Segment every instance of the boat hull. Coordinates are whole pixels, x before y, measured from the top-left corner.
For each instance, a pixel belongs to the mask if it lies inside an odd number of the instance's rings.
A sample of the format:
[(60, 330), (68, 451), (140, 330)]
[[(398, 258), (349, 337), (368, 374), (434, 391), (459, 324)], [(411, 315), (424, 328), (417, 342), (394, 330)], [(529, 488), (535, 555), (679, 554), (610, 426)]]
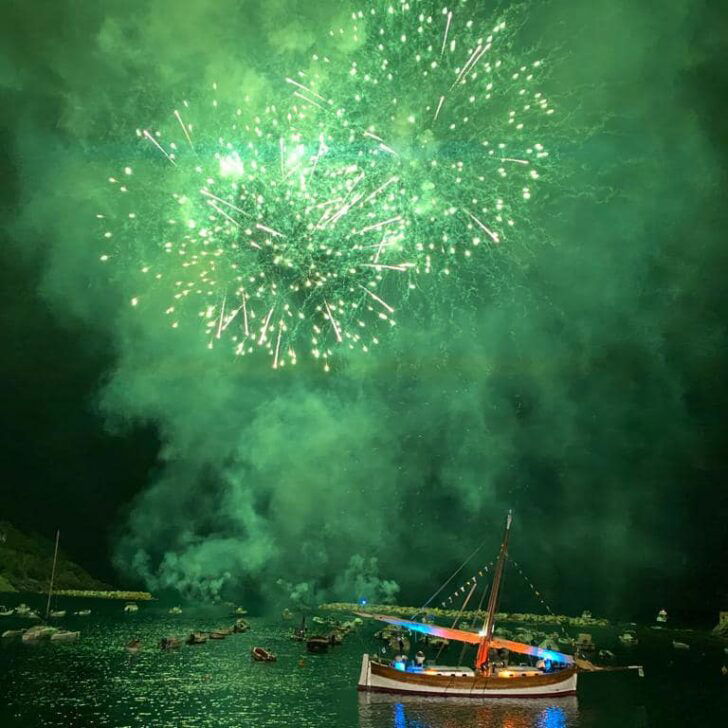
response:
[(366, 653), (363, 657), (358, 686), (359, 691), (406, 694), (439, 697), (460, 697), (484, 699), (497, 698), (536, 698), (576, 695), (577, 683), (576, 669), (572, 668), (537, 676), (507, 678), (489, 677), (480, 675), (456, 677), (406, 672), (371, 660)]

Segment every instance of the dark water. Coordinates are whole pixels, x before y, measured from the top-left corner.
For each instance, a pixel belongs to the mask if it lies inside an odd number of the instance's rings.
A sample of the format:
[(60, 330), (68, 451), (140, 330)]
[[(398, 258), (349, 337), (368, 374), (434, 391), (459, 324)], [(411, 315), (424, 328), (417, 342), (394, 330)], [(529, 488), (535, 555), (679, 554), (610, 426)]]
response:
[[(119, 602), (60, 599), (57, 608), (94, 610), (90, 617), (65, 617), (57, 626), (82, 630), (81, 640), (73, 644), (47, 643), (31, 645), (5, 639), (0, 649), (0, 728), (43, 726), (190, 726), (259, 726), (393, 728), (578, 728), (609, 726), (728, 726), (728, 678), (721, 675), (720, 666), (728, 661), (722, 644), (701, 633), (639, 630), (640, 646), (628, 651), (615, 644), (618, 630), (592, 630), (597, 646), (613, 649), (620, 664), (644, 663), (647, 677), (639, 679), (635, 672), (585, 675), (580, 678), (579, 698), (519, 701), (481, 701), (358, 694), (356, 688), (362, 651), (374, 651), (380, 646), (370, 637), (377, 627), (367, 624), (328, 655), (306, 655), (305, 646), (287, 639), (293, 624), (276, 617), (251, 617), (252, 631), (201, 645), (164, 653), (154, 647), (160, 637), (228, 625), (233, 621), (225, 608), (186, 608), (181, 616), (168, 615), (166, 605), (142, 604), (137, 614), (124, 614)], [(272, 664), (253, 663), (249, 651), (254, 644), (276, 651), (279, 662)], [(131, 658), (122, 647), (133, 637), (141, 637), (146, 649)], [(27, 626), (31, 622), (0, 617), (0, 630)], [(460, 647), (450, 647), (440, 661), (457, 663)], [(672, 638), (687, 642), (693, 647), (685, 654), (672, 648)], [(21, 600), (5, 595), (0, 601), (11, 607)], [(24, 601), (39, 608), (43, 599), (25, 596)]]

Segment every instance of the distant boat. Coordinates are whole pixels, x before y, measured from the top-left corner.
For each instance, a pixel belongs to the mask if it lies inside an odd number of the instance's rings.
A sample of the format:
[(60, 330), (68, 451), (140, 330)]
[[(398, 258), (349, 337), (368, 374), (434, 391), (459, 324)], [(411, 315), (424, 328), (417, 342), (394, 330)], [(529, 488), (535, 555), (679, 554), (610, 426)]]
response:
[(80, 631), (75, 631), (59, 630), (50, 636), (50, 640), (54, 642), (67, 642), (74, 641), (78, 639), (80, 635)]
[(689, 650), (691, 646), (687, 644), (682, 642), (676, 641), (673, 640), (672, 644), (674, 649), (683, 650)]
[(308, 638), (306, 643), (308, 651), (312, 653), (327, 653), (331, 645), (329, 638), (324, 636), (316, 635)]
[(277, 659), (276, 655), (261, 647), (255, 647), (251, 648), (251, 656), (254, 661), (265, 662), (275, 662)]
[(125, 646), (125, 650), (131, 654), (135, 654), (139, 652), (141, 648), (141, 639), (135, 638), (127, 643)]
[(13, 609), (9, 609), (3, 605), (0, 605), (0, 616), (11, 616), (15, 613)]
[(638, 644), (638, 640), (636, 634), (630, 631), (626, 631), (621, 635), (618, 638), (621, 643), (626, 646), (634, 646)]
[(234, 611), (234, 615), (239, 616), (246, 616), (248, 613), (247, 609), (246, 609), (242, 607), (237, 607)]
[(658, 613), (658, 614), (656, 618), (656, 622), (659, 623), (663, 624), (667, 622), (668, 618), (668, 617), (667, 613), (665, 609), (661, 609)]
[(281, 615), (284, 620), (290, 620), (294, 618), (294, 614), (287, 608), (282, 611)]
[(138, 612), (139, 608), (137, 604), (133, 603), (126, 603), (123, 609), (125, 613), (134, 613)]
[(224, 640), (228, 633), (222, 631), (211, 631), (208, 635), (209, 639), (214, 640)]
[(165, 650), (177, 649), (181, 647), (182, 643), (181, 640), (175, 637), (166, 637), (161, 639), (159, 645), (160, 649)]
[(84, 610), (75, 611), (74, 614), (76, 616), (88, 616), (92, 613), (90, 609), (86, 609)]
[(21, 639), (25, 642), (31, 642), (50, 638), (53, 635), (58, 631), (56, 628), (43, 625), (38, 625), (28, 629), (23, 634)]
[(250, 629), (250, 625), (243, 619), (241, 618), (236, 620), (235, 624), (233, 625), (232, 630), (235, 633), (240, 633), (248, 631)]
[(177, 615), (182, 614), (182, 608), (178, 606), (174, 606), (167, 611), (171, 615)]
[(53, 611), (53, 610), (49, 612), (49, 617), (54, 618), (61, 618), (66, 616), (66, 610), (59, 610)]
[(204, 644), (208, 638), (207, 634), (199, 632), (192, 632), (186, 640), (186, 644), (191, 645), (197, 645)]
[(17, 630), (7, 630), (2, 633), (1, 637), (6, 639), (20, 637), (24, 634), (25, 630), (21, 629)]
[[(369, 617), (417, 632), (451, 640), (477, 645), (474, 667), (407, 664), (401, 657), (389, 663), (366, 654), (362, 658), (358, 689), (363, 691), (473, 698), (518, 698), (553, 697), (576, 694), (577, 685), (577, 669), (593, 671), (600, 669), (588, 662), (562, 653), (494, 636), (494, 625), (508, 549), (512, 517), (509, 512), (493, 577), (483, 628), (477, 633), (460, 629), (441, 627), (379, 614), (359, 613), (360, 617)], [(490, 650), (506, 650), (539, 659), (536, 666), (518, 665), (503, 665), (496, 661), (491, 661)], [(466, 603), (473, 592), (473, 588), (466, 598)]]

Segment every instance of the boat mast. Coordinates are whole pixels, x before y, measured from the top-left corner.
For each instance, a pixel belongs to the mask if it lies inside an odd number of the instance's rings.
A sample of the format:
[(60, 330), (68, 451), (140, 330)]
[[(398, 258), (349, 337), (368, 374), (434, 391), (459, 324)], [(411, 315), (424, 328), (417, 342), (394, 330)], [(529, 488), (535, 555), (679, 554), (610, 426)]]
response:
[(507, 552), (512, 516), (512, 511), (508, 511), (504, 535), (501, 545), (488, 604), (486, 616), (476, 657), (475, 664), (475, 669), (483, 669), (487, 663), (489, 650), (493, 634), (495, 615), (498, 604), (500, 590)]
[(53, 561), (51, 578), (49, 586), (46, 614), (46, 619), (48, 619), (50, 611), (52, 593), (54, 581), (56, 566), (57, 557), (59, 544), (60, 530), (58, 528), (56, 535), (54, 555)]

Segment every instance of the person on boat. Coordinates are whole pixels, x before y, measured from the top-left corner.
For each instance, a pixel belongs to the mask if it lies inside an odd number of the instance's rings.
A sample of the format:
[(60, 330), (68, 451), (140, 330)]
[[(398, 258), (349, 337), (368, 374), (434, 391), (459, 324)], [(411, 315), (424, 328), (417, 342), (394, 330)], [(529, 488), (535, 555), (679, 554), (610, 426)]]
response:
[(415, 656), (414, 660), (417, 667), (423, 667), (425, 662), (425, 656), (423, 652), (422, 651), (418, 651), (415, 655)]

